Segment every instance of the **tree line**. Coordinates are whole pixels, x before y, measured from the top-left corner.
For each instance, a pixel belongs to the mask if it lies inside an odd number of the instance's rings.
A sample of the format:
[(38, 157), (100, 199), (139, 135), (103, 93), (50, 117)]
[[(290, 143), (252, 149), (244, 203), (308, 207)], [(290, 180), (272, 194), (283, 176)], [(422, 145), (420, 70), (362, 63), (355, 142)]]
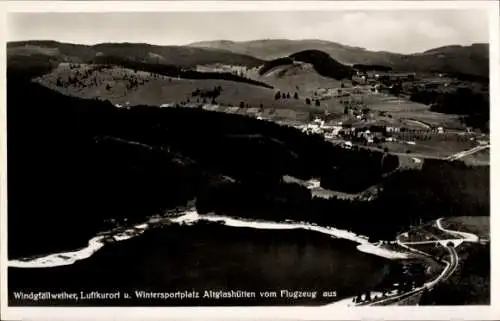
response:
[(478, 128), (486, 132), (489, 132), (489, 121), (490, 117), (489, 108), (489, 94), (485, 92), (475, 92), (471, 89), (467, 87), (459, 87), (451, 91), (445, 91), (438, 89), (433, 90), (425, 89), (419, 89), (415, 87), (410, 89), (410, 100), (432, 106), (430, 111), (451, 114), (463, 115), (464, 123), (472, 127)]
[(129, 60), (118, 57), (108, 56), (98, 56), (91, 62), (95, 64), (114, 65), (135, 70), (139, 70), (158, 74), (174, 78), (199, 79), (216, 79), (241, 82), (272, 89), (273, 87), (265, 83), (230, 73), (210, 72), (201, 72), (173, 65), (148, 63)]
[[(89, 238), (102, 229), (104, 219), (140, 220), (149, 215), (161, 213), (164, 209), (185, 205), (194, 198), (200, 211), (215, 211), (237, 216), (304, 220), (351, 230), (377, 238), (392, 239), (395, 233), (420, 216), (427, 218), (437, 215), (488, 215), (486, 178), (490, 173), (483, 168), (472, 169), (455, 165), (425, 164), (423, 171), (397, 171), (383, 180), (384, 174), (394, 171), (398, 166), (397, 157), (374, 151), (347, 150), (329, 143), (321, 135), (308, 135), (294, 128), (243, 116), (188, 108), (165, 108), (142, 106), (125, 109), (115, 108), (111, 103), (65, 96), (22, 78), (8, 78), (7, 124), (8, 128), (9, 255), (33, 254), (62, 246), (85, 245)], [(322, 186), (346, 192), (358, 192), (383, 181), (383, 190), (375, 203), (352, 200), (314, 198), (306, 187), (283, 182), (283, 174), (303, 179), (320, 178)]]

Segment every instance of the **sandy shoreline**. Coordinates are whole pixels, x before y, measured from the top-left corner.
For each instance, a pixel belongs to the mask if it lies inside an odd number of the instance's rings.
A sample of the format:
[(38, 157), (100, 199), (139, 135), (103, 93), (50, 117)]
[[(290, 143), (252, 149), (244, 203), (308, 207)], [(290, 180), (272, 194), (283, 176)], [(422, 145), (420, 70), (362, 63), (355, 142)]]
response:
[(405, 259), (409, 257), (406, 253), (392, 251), (370, 243), (366, 237), (358, 235), (352, 232), (338, 229), (331, 227), (324, 227), (309, 223), (301, 222), (285, 222), (253, 221), (217, 215), (200, 215), (194, 210), (188, 210), (178, 217), (167, 217), (159, 219), (155, 217), (149, 219), (145, 222), (124, 230), (108, 235), (104, 234), (91, 238), (88, 243), (87, 247), (77, 250), (51, 254), (35, 258), (8, 260), (8, 267), (23, 268), (47, 268), (74, 264), (76, 262), (88, 258), (103, 247), (108, 241), (117, 242), (129, 239), (143, 233), (147, 230), (163, 222), (169, 222), (183, 224), (192, 224), (202, 220), (214, 222), (220, 222), (227, 226), (255, 228), (258, 229), (302, 229), (314, 231), (332, 236), (332, 237), (344, 239), (358, 243), (357, 249), (362, 252), (368, 253), (389, 259)]

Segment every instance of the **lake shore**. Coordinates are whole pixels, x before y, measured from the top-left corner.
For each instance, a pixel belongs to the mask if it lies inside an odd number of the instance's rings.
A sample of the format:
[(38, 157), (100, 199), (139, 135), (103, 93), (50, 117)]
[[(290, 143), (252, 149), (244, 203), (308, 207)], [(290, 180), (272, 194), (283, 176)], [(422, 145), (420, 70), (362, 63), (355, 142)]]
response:
[[(70, 265), (63, 265), (50, 268), (9, 268), (10, 303), (14, 305), (112, 306), (139, 305), (155, 306), (258, 305), (320, 305), (337, 301), (371, 289), (379, 284), (389, 271), (392, 261), (379, 257), (359, 252), (351, 241), (334, 238), (327, 235), (296, 228), (278, 230), (228, 226), (216, 222), (200, 221), (191, 225), (171, 223), (155, 227), (125, 242), (110, 243), (85, 260), (77, 261)], [(15, 292), (32, 293), (78, 293), (79, 300), (64, 299), (40, 300), (16, 298)], [(148, 293), (186, 292), (199, 292), (199, 298), (176, 297), (166, 298), (148, 296)], [(89, 292), (115, 293), (119, 289), (122, 298), (102, 300)], [(241, 291), (254, 292), (256, 296), (229, 296), (221, 294), (230, 291)], [(276, 292), (277, 297), (263, 297), (260, 292)], [(80, 299), (80, 290), (87, 294), (86, 299)], [(128, 293), (133, 297), (127, 300), (123, 293)], [(205, 291), (213, 291), (211, 295), (205, 297)], [(138, 293), (143, 293), (143, 297), (138, 297)]]

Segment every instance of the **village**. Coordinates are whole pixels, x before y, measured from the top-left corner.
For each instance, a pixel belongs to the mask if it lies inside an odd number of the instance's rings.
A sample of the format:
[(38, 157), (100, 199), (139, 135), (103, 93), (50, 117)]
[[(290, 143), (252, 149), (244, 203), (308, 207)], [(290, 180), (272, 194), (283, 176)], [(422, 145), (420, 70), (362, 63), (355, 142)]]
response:
[[(206, 110), (239, 114), (294, 127), (306, 133), (321, 135), (328, 141), (348, 149), (356, 147), (374, 149), (395, 154), (413, 156), (420, 158), (442, 158), (461, 151), (473, 148), (479, 144), (487, 144), (488, 138), (463, 124), (457, 115), (444, 114), (431, 111), (430, 106), (412, 101), (406, 91), (394, 92), (394, 86), (411, 86), (421, 88), (436, 87), (445, 88), (458, 82), (443, 74), (423, 75), (382, 71), (365, 71), (360, 67), (351, 80), (342, 81), (336, 86), (315, 88), (307, 92), (295, 93), (277, 91), (263, 103), (251, 105), (243, 101), (237, 104), (220, 101), (216, 98), (224, 88), (216, 85), (217, 93), (211, 97), (212, 89), (197, 89), (183, 101), (164, 102), (160, 107), (176, 107), (201, 108)], [(255, 70), (242, 68), (235, 70), (225, 66), (217, 66), (217, 71), (222, 71), (243, 74), (250, 78), (254, 78)], [(305, 109), (296, 109), (297, 101), (305, 101)], [(126, 108), (130, 105), (126, 102), (115, 106)], [(208, 68), (213, 72), (215, 67)], [(420, 160), (413, 158), (415, 163)]]

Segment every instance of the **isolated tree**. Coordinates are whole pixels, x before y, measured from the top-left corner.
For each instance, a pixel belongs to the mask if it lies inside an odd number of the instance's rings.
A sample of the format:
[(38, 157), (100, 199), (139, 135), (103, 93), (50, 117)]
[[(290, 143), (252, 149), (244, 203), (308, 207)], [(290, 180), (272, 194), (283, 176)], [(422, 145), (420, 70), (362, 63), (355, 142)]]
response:
[(296, 92), (295, 91), (294, 98), (295, 99), (299, 99), (298, 93)]
[(106, 86), (106, 90), (110, 90), (111, 88), (111, 87), (108, 83)]
[(290, 92), (289, 94), (288, 92), (286, 98), (289, 99), (291, 98)]
[(286, 99), (286, 94), (284, 93), (282, 93), (282, 97), (280, 98), (285, 99)]
[(305, 103), (308, 105), (312, 104), (311, 103), (311, 99), (310, 98), (306, 98)]
[(344, 88), (345, 86), (343, 82), (340, 84), (341, 88)]
[(239, 105), (240, 108), (244, 108), (245, 106), (244, 102), (242, 100)]
[(315, 102), (316, 107), (317, 106), (320, 106), (320, 100), (317, 99)]
[(275, 95), (275, 100), (279, 100), (281, 97), (281, 93), (278, 91)]

